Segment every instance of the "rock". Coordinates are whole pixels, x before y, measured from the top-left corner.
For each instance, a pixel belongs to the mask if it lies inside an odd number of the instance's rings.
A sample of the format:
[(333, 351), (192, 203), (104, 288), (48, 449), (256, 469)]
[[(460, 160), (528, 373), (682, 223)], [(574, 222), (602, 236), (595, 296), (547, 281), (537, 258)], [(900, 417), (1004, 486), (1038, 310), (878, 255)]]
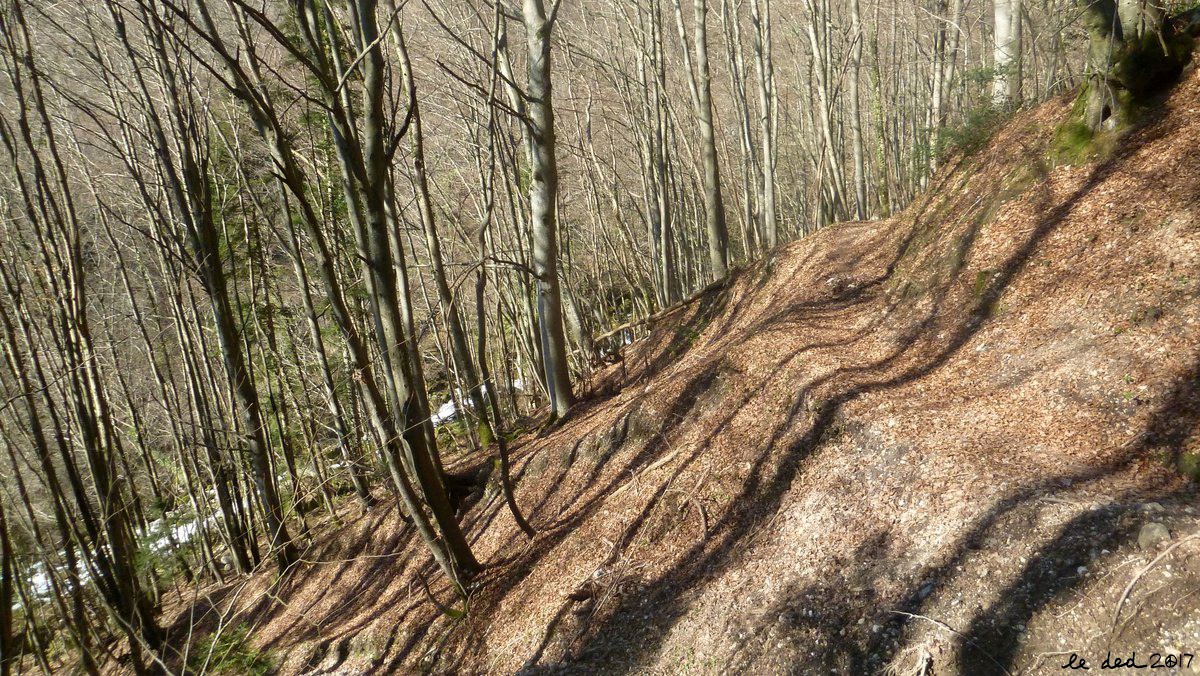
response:
[(1170, 540), (1170, 533), (1163, 523), (1153, 522), (1144, 525), (1140, 530), (1137, 541), (1139, 548), (1144, 550), (1153, 549), (1163, 542)]
[(918, 591), (918, 599), (923, 600), (931, 595), (935, 589), (935, 584), (932, 582), (926, 582)]

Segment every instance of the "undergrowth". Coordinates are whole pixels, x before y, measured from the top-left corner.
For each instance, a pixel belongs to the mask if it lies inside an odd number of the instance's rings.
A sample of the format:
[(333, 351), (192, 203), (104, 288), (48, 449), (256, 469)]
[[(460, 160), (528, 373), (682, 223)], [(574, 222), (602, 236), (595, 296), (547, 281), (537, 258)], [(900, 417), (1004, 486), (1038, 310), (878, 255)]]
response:
[(188, 667), (189, 673), (225, 674), (243, 676), (265, 676), (273, 672), (275, 665), (270, 652), (260, 652), (248, 643), (250, 628), (245, 622), (236, 627), (201, 639), (189, 654)]
[(1015, 107), (1010, 105), (997, 105), (990, 101), (985, 102), (969, 109), (958, 124), (946, 127), (939, 131), (935, 143), (935, 153), (943, 161), (954, 155), (970, 156), (983, 149), (1015, 111)]

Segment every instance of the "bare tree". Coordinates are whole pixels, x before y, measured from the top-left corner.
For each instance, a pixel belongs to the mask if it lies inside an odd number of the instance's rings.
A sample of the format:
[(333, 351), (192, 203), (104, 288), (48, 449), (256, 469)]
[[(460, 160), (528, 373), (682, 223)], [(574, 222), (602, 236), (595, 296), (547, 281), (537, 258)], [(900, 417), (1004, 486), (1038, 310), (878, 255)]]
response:
[(550, 395), (552, 411), (558, 416), (564, 416), (575, 401), (569, 377), (559, 274), (559, 248), (557, 215), (558, 177), (551, 63), (551, 33), (559, 3), (555, 3), (548, 17), (543, 0), (523, 0), (522, 15), (526, 31), (528, 71), (526, 96), (528, 100), (528, 123), (531, 142), (529, 190), (533, 245), (533, 266), (537, 281), (537, 302), (545, 376)]
[[(726, 277), (728, 270), (728, 235), (722, 194), (712, 107), (711, 80), (708, 51), (707, 22), (707, 0), (693, 0), (693, 35), (691, 48), (689, 49), (682, 11), (681, 0), (675, 0), (675, 9), (685, 67), (688, 75), (689, 88), (698, 122), (701, 139), (701, 160), (704, 178), (704, 198), (705, 218), (711, 273), (716, 279)], [(695, 54), (695, 64), (691, 63), (693, 49)]]
[(993, 101), (1002, 106), (1020, 102), (1022, 97), (1022, 33), (1023, 29), (1022, 8), (1022, 0), (994, 0), (994, 20), (993, 24), (994, 38), (993, 63)]

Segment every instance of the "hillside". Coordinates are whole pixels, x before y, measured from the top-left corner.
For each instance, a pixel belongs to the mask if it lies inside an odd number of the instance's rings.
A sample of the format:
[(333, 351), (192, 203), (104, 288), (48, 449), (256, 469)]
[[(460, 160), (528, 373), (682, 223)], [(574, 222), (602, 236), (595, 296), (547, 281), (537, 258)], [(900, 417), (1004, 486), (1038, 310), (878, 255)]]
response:
[[(390, 503), (363, 514), (346, 504), (341, 523), (325, 528), (296, 574), (274, 590), (267, 575), (208, 590), (174, 609), (174, 627), (250, 624), (252, 641), (291, 673), (434, 672), (867, 673), (1057, 673), (1073, 651), (1098, 666), (1106, 654), (1200, 652), (1200, 542), (1195, 485), (1177, 468), (1197, 463), (1200, 430), (1200, 77), (1193, 71), (1110, 158), (1055, 167), (1050, 147), (1072, 101), (1065, 97), (1018, 116), (977, 153), (942, 168), (919, 201), (893, 220), (835, 225), (783, 248), (654, 320), (651, 333), (588, 385), (589, 395), (559, 427), (514, 442), (517, 499), (539, 534), (527, 542), (490, 484), (463, 519), (485, 569), (464, 613)], [(487, 465), (483, 458), (466, 458), (452, 469), (463, 472)]]

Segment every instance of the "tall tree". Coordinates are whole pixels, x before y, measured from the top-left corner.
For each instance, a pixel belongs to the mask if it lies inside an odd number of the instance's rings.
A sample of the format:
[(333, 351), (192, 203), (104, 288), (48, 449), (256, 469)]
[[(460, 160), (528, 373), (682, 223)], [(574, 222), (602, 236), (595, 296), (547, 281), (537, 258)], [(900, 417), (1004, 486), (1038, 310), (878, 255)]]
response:
[(523, 0), (522, 16), (526, 32), (528, 70), (526, 95), (529, 101), (527, 122), (532, 143), (529, 185), (533, 246), (533, 267), (537, 282), (536, 293), (545, 377), (549, 391), (553, 413), (558, 416), (564, 416), (575, 401), (569, 378), (566, 341), (563, 321), (559, 269), (559, 244), (557, 216), (558, 183), (557, 150), (551, 64), (551, 33), (561, 0), (556, 0), (548, 17), (543, 0)]
[(777, 98), (773, 54), (773, 40), (771, 20), (771, 0), (751, 0), (752, 17), (755, 25), (755, 38), (754, 47), (758, 77), (759, 105), (759, 130), (762, 147), (762, 183), (761, 187), (763, 228), (767, 247), (774, 248), (779, 240), (776, 199), (777, 125)]
[(0, 500), (0, 676), (9, 676), (13, 665), (16, 661), (15, 641), (12, 631), (12, 618), (14, 579), (16, 570), (15, 553), (9, 535), (8, 525), (2, 500)]
[(993, 66), (994, 70), (992, 96), (995, 103), (1002, 106), (1020, 102), (1022, 97), (1022, 39), (1023, 25), (1022, 0), (994, 0), (993, 25), (994, 46), (993, 51)]
[(407, 48), (401, 36), (396, 42), (400, 64), (411, 107), (409, 115), (411, 122), (413, 181), (415, 185), (417, 204), (438, 298), (449, 337), (454, 362), (461, 375), (460, 380), (466, 385), (464, 395), (471, 409), (478, 418), (478, 439), (485, 448), (493, 437), (485, 407), (489, 404), (483, 393), (483, 382), (479, 376), (468, 346), (466, 330), (460, 317), (458, 306), (446, 275), (440, 237), (431, 199), (426, 164), (423, 126), (419, 98)]
[[(685, 66), (701, 138), (701, 163), (703, 168), (705, 221), (711, 271), (712, 276), (717, 279), (725, 278), (728, 271), (728, 234), (722, 194), (713, 116), (711, 77), (709, 61), (707, 30), (707, 0), (693, 0), (693, 29), (692, 46), (689, 50), (683, 19), (681, 0), (675, 0), (676, 14)], [(695, 55), (694, 66), (691, 57), (692, 49)]]

